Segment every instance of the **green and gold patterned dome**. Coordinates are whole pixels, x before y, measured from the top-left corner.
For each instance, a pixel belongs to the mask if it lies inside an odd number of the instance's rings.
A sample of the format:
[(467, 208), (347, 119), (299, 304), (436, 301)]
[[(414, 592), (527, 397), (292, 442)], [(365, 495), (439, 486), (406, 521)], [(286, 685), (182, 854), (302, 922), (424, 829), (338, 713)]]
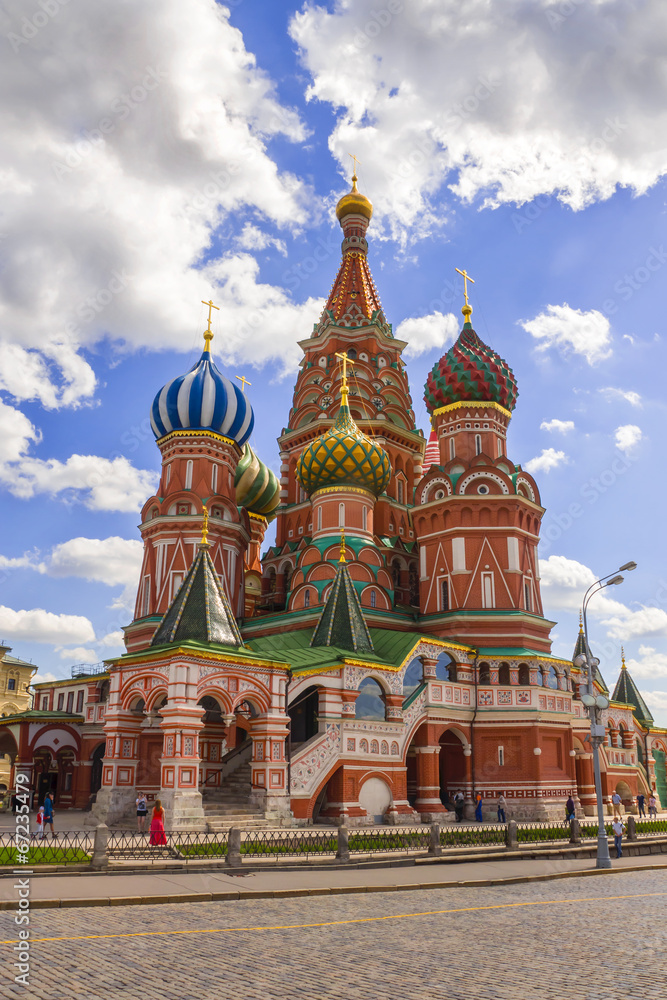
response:
[(339, 486), (363, 488), (378, 496), (387, 488), (391, 473), (391, 465), (386, 451), (362, 432), (351, 417), (347, 401), (348, 389), (344, 383), (341, 390), (341, 406), (334, 426), (310, 444), (303, 452), (297, 464), (296, 473), (298, 479), (309, 495), (320, 489)]
[(235, 478), (236, 499), (238, 505), (246, 508), (249, 512), (269, 518), (273, 515), (280, 502), (280, 485), (275, 475), (257, 456), (250, 446), (246, 444), (241, 458), (236, 469)]

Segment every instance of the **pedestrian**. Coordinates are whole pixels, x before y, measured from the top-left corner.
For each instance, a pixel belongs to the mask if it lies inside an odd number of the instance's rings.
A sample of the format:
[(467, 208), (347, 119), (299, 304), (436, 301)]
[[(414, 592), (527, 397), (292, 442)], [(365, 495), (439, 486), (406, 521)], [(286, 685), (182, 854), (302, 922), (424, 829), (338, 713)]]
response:
[(657, 800), (655, 794), (652, 792), (648, 800), (649, 810), (649, 819), (653, 818), (657, 819)]
[(497, 808), (498, 822), (505, 824), (506, 822), (506, 801), (503, 793), (500, 793), (498, 797), (497, 804)]
[(147, 814), (148, 805), (145, 793), (139, 791), (137, 797), (136, 802), (137, 818), (138, 832), (145, 832), (145, 825)]
[(455, 795), (454, 800), (454, 808), (456, 817), (456, 821), (460, 823), (463, 819), (465, 799), (462, 791), (459, 790)]
[(17, 792), (13, 790), (12, 794), (11, 801), (12, 814), (16, 814), (18, 808), (19, 802)]
[(566, 823), (568, 823), (575, 818), (575, 804), (571, 793), (566, 802)]
[(483, 821), (482, 812), (482, 796), (480, 792), (477, 792), (476, 797), (475, 813), (475, 817), (476, 821), (481, 823)]
[(625, 827), (621, 819), (619, 818), (612, 823), (612, 828), (614, 835), (614, 842), (616, 850), (616, 858), (622, 858), (622, 837)]
[(646, 817), (645, 806), (645, 797), (643, 793), (639, 793), (636, 798), (637, 803), (638, 807), (638, 811), (639, 817)]
[(161, 804), (161, 800), (157, 799), (153, 810), (150, 831), (150, 846), (166, 846), (167, 842), (164, 825), (165, 813)]
[(612, 795), (613, 813), (614, 817), (618, 817), (621, 818), (622, 814), (622, 800), (619, 793), (616, 790)]
[(50, 825), (53, 840), (56, 836), (54, 830), (54, 821), (53, 800), (50, 792), (46, 794), (44, 802), (44, 836), (46, 836), (46, 827)]
[(38, 810), (35, 819), (36, 827), (35, 834), (38, 840), (43, 839), (44, 835), (44, 818), (45, 812), (43, 804)]

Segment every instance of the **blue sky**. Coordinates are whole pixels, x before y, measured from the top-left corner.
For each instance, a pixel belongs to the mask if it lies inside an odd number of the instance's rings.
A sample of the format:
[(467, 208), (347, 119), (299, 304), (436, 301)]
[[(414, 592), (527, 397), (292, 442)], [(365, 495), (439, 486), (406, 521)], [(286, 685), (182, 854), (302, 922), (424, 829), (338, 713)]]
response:
[(155, 484), (160, 458), (147, 422), (153, 394), (198, 357), (205, 325), (202, 298), (218, 302), (213, 349), (223, 371), (248, 376), (256, 419), (253, 446), (277, 472), (276, 434), (286, 421), (300, 352), (295, 343), (311, 332), (338, 267), (341, 235), (332, 208), (349, 183), (351, 153), (358, 155), (360, 187), (376, 206), (369, 236), (371, 265), (387, 317), (409, 345), (406, 356), (418, 425), (429, 430), (422, 395), (426, 374), (457, 336), (462, 298), (457, 266), (473, 275), (473, 322), (480, 336), (509, 361), (518, 379), (519, 399), (509, 433), (508, 454), (535, 474), (546, 510), (541, 551), (544, 612), (556, 622), (553, 651), (569, 656), (577, 633), (577, 609), (588, 583), (633, 558), (639, 569), (591, 603), (591, 638), (610, 686), (617, 678), (622, 644), (631, 670), (660, 724), (667, 725), (667, 587), (660, 499), (665, 489), (664, 327), (667, 13), (657, 0), (587, 4), (429, 0), (311, 4), (247, 0), (225, 6), (206, 0), (140, 0), (133, 4), (59, 5), (55, 13), (29, 17), (19, 0), (6, 0), (0, 15), (5, 50), (0, 77), (5, 94), (0, 279), (0, 479), (4, 528), (0, 549), (0, 637), (47, 675), (65, 676), (74, 661), (94, 662), (120, 651), (119, 628), (130, 619), (139, 565), (138, 511)]

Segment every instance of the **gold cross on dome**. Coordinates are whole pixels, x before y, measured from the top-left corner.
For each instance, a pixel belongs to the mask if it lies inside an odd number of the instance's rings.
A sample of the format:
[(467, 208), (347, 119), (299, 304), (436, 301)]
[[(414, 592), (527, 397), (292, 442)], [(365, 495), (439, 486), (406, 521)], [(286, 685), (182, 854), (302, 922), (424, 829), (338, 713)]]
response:
[(470, 277), (465, 269), (462, 270), (458, 268), (455, 268), (456, 271), (463, 276), (464, 280), (464, 293), (465, 305), (468, 306), (469, 302), (468, 303), (467, 282), (468, 280), (475, 284), (475, 280)]
[(343, 389), (347, 390), (347, 371), (348, 357), (347, 352), (344, 351), (340, 353), (336, 352), (335, 357), (342, 359), (342, 377)]
[(354, 188), (356, 189), (356, 183), (358, 179), (357, 174), (357, 164), (360, 164), (355, 154), (347, 154), (353, 159), (354, 165), (354, 170), (352, 179)]
[(208, 509), (205, 503), (202, 508), (203, 514), (202, 532), (201, 543), (202, 546), (207, 546), (208, 544), (207, 535), (208, 537)]
[(211, 300), (208, 301), (202, 300), (202, 304), (209, 306), (208, 321), (208, 327), (204, 334), (205, 344), (205, 349), (208, 350), (210, 346), (210, 342), (213, 338), (213, 333), (211, 329), (212, 315), (212, 309), (215, 309), (219, 311), (219, 307), (215, 306)]
[(242, 391), (244, 394), (245, 390), (245, 386), (246, 384), (250, 386), (253, 384), (243, 376), (240, 376), (236, 375), (235, 378), (239, 380), (242, 384)]

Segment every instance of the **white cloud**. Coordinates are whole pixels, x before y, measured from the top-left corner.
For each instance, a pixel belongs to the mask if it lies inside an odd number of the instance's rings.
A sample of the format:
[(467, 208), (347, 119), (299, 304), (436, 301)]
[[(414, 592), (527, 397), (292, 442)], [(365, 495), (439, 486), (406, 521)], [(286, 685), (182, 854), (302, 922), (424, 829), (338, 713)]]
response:
[(640, 691), (647, 705), (652, 712), (652, 714), (657, 711), (667, 711), (667, 692), (660, 692), (658, 691), (652, 692)]
[(99, 662), (99, 656), (95, 651), (85, 647), (76, 647), (72, 649), (60, 649), (58, 656), (72, 664), (84, 663), (91, 664)]
[[(118, 630), (108, 633), (99, 640), (98, 639), (97, 645), (104, 648), (105, 650), (109, 649), (123, 651), (124, 649), (124, 634), (122, 630), (118, 629)], [(109, 655), (106, 651), (105, 656)]]
[(626, 455), (631, 454), (642, 439), (642, 431), (638, 426), (629, 424), (617, 427), (615, 433), (615, 446)]
[(522, 326), (537, 342), (537, 349), (542, 352), (554, 347), (559, 350), (566, 356), (572, 352), (582, 355), (591, 366), (611, 355), (611, 340), (609, 319), (596, 309), (588, 312), (571, 308), (566, 302), (562, 306), (548, 305), (545, 312), (541, 313), (532, 320), (520, 322)]
[(50, 613), (43, 609), (16, 610), (0, 605), (0, 633), (10, 639), (61, 645), (77, 642), (84, 643), (94, 641), (94, 631), (91, 622), (83, 616)]
[(625, 609), (624, 613), (604, 620), (603, 624), (607, 626), (609, 636), (621, 642), (632, 639), (662, 636), (667, 636), (667, 612), (660, 608), (650, 607), (641, 607), (637, 610), (632, 611)]
[(548, 472), (562, 464), (568, 461), (566, 454), (562, 451), (558, 451), (552, 448), (542, 450), (541, 454), (527, 461), (524, 466), (529, 473), (533, 474), (541, 472)]
[[(45, 27), (23, 37), (29, 14), (21, 0), (5, 0), (0, 17), (5, 52), (0, 64), (2, 104), (3, 181), (0, 205), (5, 250), (0, 280), (0, 324), (4, 342), (0, 352), (0, 386), (17, 400), (37, 400), (47, 407), (76, 406), (92, 399), (96, 376), (81, 351), (105, 338), (125, 350), (141, 346), (183, 349), (183, 333), (193, 327), (193, 305), (212, 295), (221, 304), (220, 329), (253, 323), (255, 295), (246, 287), (242, 299), (217, 288), (226, 273), (201, 268), (218, 229), (230, 214), (249, 213), (262, 225), (297, 232), (317, 203), (303, 183), (291, 173), (281, 172), (267, 152), (267, 142), (278, 135), (297, 143), (307, 136), (297, 113), (279, 102), (273, 84), (246, 49), (241, 33), (230, 25), (228, 8), (211, 0), (190, 0), (186, 7), (177, 0), (139, 0), (128, 7), (111, 0), (61, 6)], [(285, 343), (267, 324), (254, 331), (264, 342), (260, 357), (280, 357)], [(304, 327), (299, 312), (282, 290), (275, 291), (292, 310), (291, 342)], [(256, 344), (237, 342), (237, 355), (254, 361)], [(267, 298), (267, 286), (259, 286), (257, 298)], [(318, 312), (310, 308), (307, 329)]]
[[(641, 644), (639, 648), (639, 658), (626, 658), (627, 666), (634, 678), (638, 677), (651, 679), (656, 678), (667, 677), (667, 654), (657, 652), (654, 647)], [(662, 696), (667, 699), (667, 693)], [(667, 707), (667, 703), (663, 707)]]
[(239, 248), (248, 250), (263, 249), (273, 246), (285, 257), (287, 254), (287, 248), (284, 241), (273, 237), (248, 221), (235, 241)]
[(615, 387), (604, 387), (598, 391), (611, 401), (622, 399), (634, 407), (642, 407), (642, 399), (639, 393), (631, 390), (625, 390)]
[[(579, 4), (556, 27), (547, 15), (559, 11), (559, 4), (469, 2), (463, 17), (458, 0), (410, 0), (395, 13), (371, 0), (344, 0), (328, 6), (310, 0), (293, 16), (290, 29), (312, 81), (307, 96), (330, 104), (338, 116), (329, 144), (347, 177), (349, 150), (354, 149), (362, 162), (362, 178), (379, 214), (405, 239), (438, 226), (448, 188), (464, 202), (480, 199), (487, 205), (527, 202), (539, 195), (552, 195), (576, 210), (612, 195), (619, 185), (643, 193), (666, 171), (667, 157), (662, 137), (667, 129), (667, 111), (658, 86), (647, 86), (647, 81), (660, 79), (667, 49), (666, 10), (660, 0), (647, 0), (639, 12), (635, 4), (609, 3)], [(637, 74), (636, 53), (643, 52), (642, 72)]]
[(405, 358), (415, 358), (431, 350), (442, 348), (455, 340), (460, 330), (460, 321), (453, 313), (444, 314), (436, 311), (427, 316), (407, 318), (400, 323), (395, 332), (397, 339), (408, 341), (408, 346), (405, 350)]
[(543, 421), (540, 425), (540, 429), (550, 432), (555, 432), (565, 434), (575, 429), (575, 425), (573, 421), (563, 421), (557, 418), (554, 418), (549, 421)]
[(44, 673), (39, 672), (32, 677), (31, 684), (35, 685), (35, 684), (52, 682), (63, 678), (59, 678), (54, 674), (48, 671)]
[(39, 494), (46, 494), (69, 501), (82, 502), (88, 509), (103, 511), (137, 511), (154, 491), (158, 479), (157, 472), (136, 469), (125, 457), (118, 457), (111, 460), (91, 455), (73, 455), (64, 462), (54, 459), (44, 460), (32, 457), (26, 457), (17, 462), (0, 465), (0, 481), (10, 493), (25, 500)]
[(120, 584), (136, 586), (142, 562), (143, 548), (141, 541), (112, 536), (104, 539), (77, 537), (55, 546), (50, 555), (48, 562), (48, 572), (50, 576), (61, 577), (73, 576), (113, 586)]
[(17, 462), (28, 453), (32, 443), (39, 443), (41, 436), (39, 432), (24, 414), (0, 400), (0, 466), (6, 463)]
[[(574, 559), (558, 555), (551, 555), (546, 560), (540, 559), (541, 590), (546, 613), (551, 614), (553, 610), (578, 612), (581, 607), (583, 597), (587, 589), (596, 581), (597, 577), (590, 568)], [(589, 612), (593, 616), (600, 617), (604, 615), (626, 615), (630, 613), (625, 605), (607, 596), (608, 591), (599, 595), (591, 602)]]

